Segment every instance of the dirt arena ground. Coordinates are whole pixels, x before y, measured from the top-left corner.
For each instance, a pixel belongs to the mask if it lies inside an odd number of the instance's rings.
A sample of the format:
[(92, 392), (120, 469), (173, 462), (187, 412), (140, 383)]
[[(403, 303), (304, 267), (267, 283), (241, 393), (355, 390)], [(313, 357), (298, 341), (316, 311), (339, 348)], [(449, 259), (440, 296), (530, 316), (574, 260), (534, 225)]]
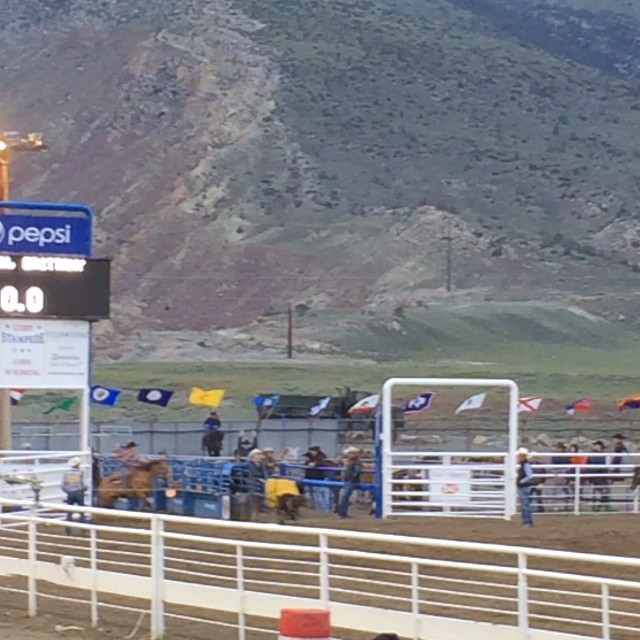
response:
[[(640, 557), (640, 515), (624, 514), (572, 516), (548, 515), (537, 517), (535, 528), (523, 529), (518, 522), (483, 519), (433, 518), (412, 518), (380, 522), (363, 513), (356, 513), (352, 519), (340, 520), (331, 515), (316, 516), (313, 512), (306, 512), (297, 526), (301, 528), (311, 526), (423, 537), (493, 543), (635, 557)], [(138, 621), (138, 615), (114, 609), (101, 609), (101, 631), (89, 629), (87, 606), (40, 597), (39, 604), (41, 614), (35, 621), (25, 618), (26, 598), (20, 594), (2, 593), (0, 601), (0, 639), (5, 640), (49, 640), (64, 638), (68, 640), (91, 640), (128, 637), (138, 639), (148, 637), (148, 615), (142, 622), (134, 635), (130, 635)], [(208, 549), (216, 548), (214, 538), (266, 540), (288, 543), (301, 542), (302, 538), (294, 533), (282, 533), (276, 536), (266, 532), (253, 532), (250, 537), (245, 530), (215, 527), (215, 521), (209, 521), (206, 526), (190, 525), (167, 529), (207, 536), (213, 540)], [(209, 625), (171, 621), (167, 630), (168, 639), (201, 640), (237, 640), (237, 631), (229, 628), (214, 629)], [(482, 552), (441, 552), (408, 545), (404, 550), (420, 557), (437, 557), (455, 560), (496, 561), (495, 556), (485, 557)], [(571, 562), (544, 561), (537, 568), (591, 574), (592, 566)], [(602, 574), (628, 580), (638, 580), (637, 571), (622, 566)], [(372, 635), (336, 630), (336, 636), (344, 640), (368, 640)], [(186, 562), (198, 560), (198, 550), (185, 543), (180, 556)], [(85, 631), (55, 630), (55, 625), (77, 625), (84, 627)], [(367, 551), (385, 551), (385, 545), (376, 542), (365, 545)], [(275, 556), (263, 555), (263, 566), (278, 566)], [(275, 621), (256, 621), (256, 626), (274, 626), (273, 638), (277, 637)], [(483, 619), (496, 622), (505, 621), (499, 615), (488, 613)], [(393, 567), (381, 567), (389, 572), (387, 579), (393, 593)], [(640, 633), (619, 634), (620, 639), (638, 640)], [(248, 640), (264, 640), (269, 635), (248, 633)], [(370, 606), (379, 606), (375, 599), (376, 585), (372, 585)], [(212, 579), (224, 577), (224, 568), (211, 573)], [(459, 618), (462, 612), (451, 605), (448, 613)], [(343, 548), (360, 548), (344, 538)], [(64, 553), (64, 549), (52, 544), (51, 553)], [(174, 569), (184, 579), (185, 568), (174, 565)], [(127, 541), (113, 539), (113, 550)], [(176, 609), (174, 613), (190, 616), (193, 612)], [(442, 606), (436, 610), (420, 609), (424, 613), (443, 612)], [(0, 585), (18, 586), (0, 577)], [(110, 523), (125, 524), (121, 519), (109, 518)], [(219, 622), (234, 622), (216, 614)], [(282, 593), (296, 593), (284, 585)], [(229, 564), (229, 576), (233, 575), (234, 567)], [(7, 533), (0, 529), (0, 535), (7, 539)], [(275, 522), (267, 514), (264, 521)], [(66, 593), (71, 599), (78, 594)], [(108, 539), (100, 544), (111, 544)], [(119, 604), (115, 598), (111, 604)], [(632, 595), (638, 599), (637, 591)]]

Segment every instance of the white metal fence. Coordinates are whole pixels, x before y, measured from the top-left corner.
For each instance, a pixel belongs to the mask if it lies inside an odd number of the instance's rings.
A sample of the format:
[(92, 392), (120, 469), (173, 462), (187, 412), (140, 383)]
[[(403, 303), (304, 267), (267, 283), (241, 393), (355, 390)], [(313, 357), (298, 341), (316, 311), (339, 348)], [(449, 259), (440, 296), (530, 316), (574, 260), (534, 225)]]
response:
[(68, 461), (73, 457), (80, 457), (87, 484), (90, 488), (91, 476), (91, 468), (90, 457), (86, 453), (75, 451), (23, 451), (4, 451), (0, 455), (0, 498), (25, 499), (32, 499), (33, 495), (32, 482), (37, 482), (41, 500), (49, 502), (61, 502), (66, 498), (61, 488), (62, 475), (69, 469)]
[[(505, 482), (506, 457), (504, 452), (475, 453), (463, 452), (439, 453), (425, 451), (421, 453), (393, 451), (386, 471), (391, 475), (388, 482), (391, 488), (388, 498), (388, 508), (391, 515), (413, 516), (456, 515), (506, 517)], [(639, 491), (632, 488), (632, 480), (636, 467), (640, 466), (640, 453), (625, 454), (617, 461), (617, 453), (576, 453), (584, 462), (572, 464), (568, 456), (565, 463), (551, 462), (560, 455), (570, 454), (546, 453), (537, 454), (538, 461), (532, 464), (537, 483), (532, 492), (533, 510), (538, 513), (590, 513), (639, 512)], [(604, 464), (594, 464), (600, 457), (604, 457)]]
[[(329, 606), (337, 636), (362, 632), (362, 638), (390, 630), (413, 640), (457, 640), (465, 635), (476, 640), (575, 640), (594, 637), (606, 640), (637, 640), (640, 623), (640, 559), (347, 531), (226, 522), (157, 515), (109, 512), (95, 509), (71, 510), (51, 503), (40, 508), (61, 513), (81, 511), (92, 518), (90, 525), (72, 521), (76, 535), (65, 535), (65, 521), (43, 517), (38, 509), (1, 514), (2, 521), (18, 525), (0, 534), (0, 588), (4, 605), (22, 604), (33, 617), (42, 609), (76, 621), (83, 617), (96, 627), (116, 611), (118, 622), (141, 625), (140, 613), (148, 613), (151, 637), (184, 637), (184, 625), (189, 625), (189, 638), (274, 638), (281, 607)], [(29, 502), (0, 501), (4, 507), (29, 507)]]

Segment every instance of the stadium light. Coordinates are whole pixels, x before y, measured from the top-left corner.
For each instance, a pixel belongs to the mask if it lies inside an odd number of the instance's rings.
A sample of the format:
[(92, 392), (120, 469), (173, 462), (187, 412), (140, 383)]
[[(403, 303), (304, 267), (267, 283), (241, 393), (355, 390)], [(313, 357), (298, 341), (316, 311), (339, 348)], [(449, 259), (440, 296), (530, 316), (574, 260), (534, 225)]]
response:
[[(13, 131), (0, 131), (0, 201), (9, 201), (9, 171), (12, 152), (31, 151), (43, 151), (47, 149), (42, 133), (31, 132), (24, 134)], [(0, 389), (0, 450), (11, 450), (11, 408), (10, 389)], [(0, 209), (0, 214), (6, 213), (5, 209)]]

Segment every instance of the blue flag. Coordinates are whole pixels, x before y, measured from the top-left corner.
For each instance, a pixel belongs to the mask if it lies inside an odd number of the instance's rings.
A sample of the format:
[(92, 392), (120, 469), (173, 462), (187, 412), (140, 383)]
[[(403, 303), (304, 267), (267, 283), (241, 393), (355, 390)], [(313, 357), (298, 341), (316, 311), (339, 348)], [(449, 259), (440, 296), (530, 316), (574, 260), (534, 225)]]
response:
[(280, 394), (274, 394), (270, 395), (258, 395), (253, 397), (252, 400), (253, 404), (259, 409), (268, 409), (270, 410), (274, 408), (278, 402), (280, 398)]
[(149, 389), (145, 388), (138, 391), (137, 400), (141, 402), (166, 407), (174, 394), (174, 391), (156, 388)]
[(404, 410), (404, 415), (414, 415), (429, 409), (435, 394), (431, 392), (427, 392), (416, 396), (408, 400), (405, 405)]
[(107, 406), (115, 406), (121, 392), (121, 389), (106, 388), (99, 385), (93, 385), (90, 390), (91, 400), (93, 403), (100, 404)]

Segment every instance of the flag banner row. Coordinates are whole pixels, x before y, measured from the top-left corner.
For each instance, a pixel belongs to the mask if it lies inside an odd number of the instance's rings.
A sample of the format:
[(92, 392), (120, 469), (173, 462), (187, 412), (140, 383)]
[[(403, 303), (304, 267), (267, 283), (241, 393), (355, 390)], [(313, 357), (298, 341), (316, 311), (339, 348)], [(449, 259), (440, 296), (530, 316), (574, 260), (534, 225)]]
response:
[[(424, 413), (433, 407), (436, 394), (430, 390), (415, 395), (406, 400), (394, 402), (394, 406), (401, 407), (406, 418)], [(192, 387), (187, 394), (189, 404), (218, 409), (221, 405), (226, 393), (225, 389), (203, 389), (199, 387)], [(166, 408), (176, 395), (176, 391), (163, 388), (142, 388), (134, 391), (137, 402)], [(125, 390), (93, 384), (90, 388), (90, 398), (92, 403), (108, 407), (115, 407)], [(380, 407), (380, 394), (372, 394), (354, 403), (347, 411), (348, 415), (354, 417), (370, 414)], [(262, 418), (268, 417), (278, 405), (282, 394), (274, 393), (253, 396), (252, 402)], [(482, 409), (488, 395), (485, 391), (468, 397), (456, 407), (455, 414)], [(540, 408), (544, 398), (537, 396), (526, 396), (519, 398), (517, 408), (518, 413), (536, 413)], [(320, 417), (332, 403), (333, 397), (324, 395), (315, 401), (308, 408), (308, 417), (312, 419)], [(566, 414), (572, 416), (576, 413), (591, 411), (593, 401), (590, 396), (580, 398), (565, 407)], [(620, 412), (626, 409), (640, 409), (640, 393), (617, 401), (617, 406)], [(76, 396), (70, 396), (59, 401), (44, 413), (47, 414), (57, 410), (69, 411), (75, 404)], [(15, 406), (19, 404), (25, 395), (25, 389), (10, 389), (11, 404)]]

